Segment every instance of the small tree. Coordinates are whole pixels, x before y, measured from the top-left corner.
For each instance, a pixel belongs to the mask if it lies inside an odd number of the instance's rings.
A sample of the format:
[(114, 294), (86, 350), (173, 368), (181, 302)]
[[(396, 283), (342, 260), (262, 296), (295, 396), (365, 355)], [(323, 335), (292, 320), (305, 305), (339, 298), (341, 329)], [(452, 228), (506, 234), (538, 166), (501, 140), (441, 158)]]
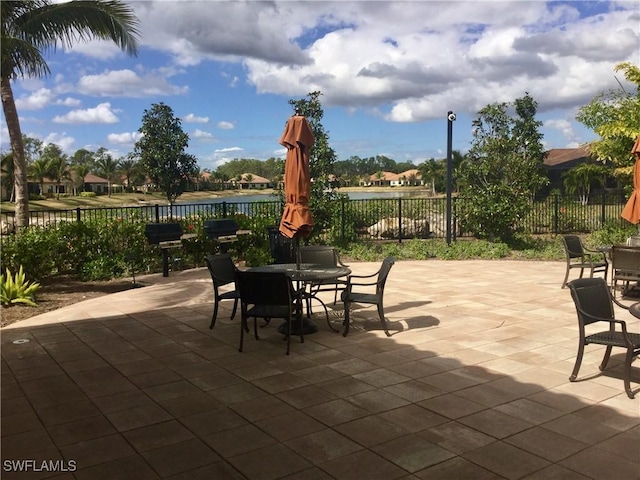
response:
[[(457, 171), (460, 176), (460, 196), (466, 206), (462, 216), (464, 226), (480, 238), (510, 240), (519, 229), (521, 219), (532, 209), (534, 193), (549, 180), (542, 174), (542, 164), (545, 154), (542, 145), (542, 135), (538, 132), (541, 122), (535, 120), (537, 104), (527, 93), (523, 98), (517, 99), (513, 104), (499, 103), (488, 105), (479, 112), (479, 117), (473, 122), (474, 130), (474, 140), (466, 159)], [(516, 117), (508, 115), (509, 106), (515, 107)]]
[(49, 167), (47, 158), (42, 157), (29, 164), (28, 168), (28, 172), (29, 176), (37, 180), (39, 185), (39, 191), (40, 195), (44, 195), (44, 179), (49, 176)]
[(612, 170), (603, 165), (589, 164), (582, 164), (570, 170), (563, 174), (565, 190), (570, 194), (579, 194), (581, 204), (586, 206), (588, 203), (592, 185), (596, 184), (601, 186), (605, 184), (606, 178)]
[(605, 163), (611, 162), (618, 167), (631, 167), (635, 161), (631, 152), (632, 147), (640, 132), (640, 67), (627, 62), (616, 65), (615, 71), (622, 71), (626, 79), (635, 86), (635, 91), (626, 91), (622, 86), (618, 89), (602, 92), (592, 99), (590, 103), (582, 107), (575, 118), (600, 136), (600, 140), (592, 142), (590, 146), (590, 153), (597, 159)]
[(132, 179), (136, 173), (137, 167), (137, 161), (133, 158), (129, 157), (120, 161), (118, 165), (119, 171), (125, 177), (126, 185), (126, 190), (129, 192), (133, 191), (132, 184)]
[(46, 175), (56, 182), (56, 195), (59, 199), (60, 191), (60, 186), (63, 182), (70, 181), (71, 178), (67, 156), (64, 154), (59, 146), (55, 144), (48, 144), (43, 150), (41, 159), (46, 162)]
[(197, 165), (195, 157), (185, 152), (188, 145), (189, 137), (182, 129), (180, 120), (174, 116), (172, 109), (162, 102), (154, 105), (149, 110), (145, 110), (139, 131), (143, 136), (135, 143), (134, 152), (140, 160), (140, 164), (151, 180), (165, 195), (171, 207), (177, 198), (188, 189), (189, 183)]
[(119, 162), (113, 159), (112, 155), (104, 148), (100, 148), (96, 153), (96, 167), (100, 176), (104, 177), (108, 182), (108, 196), (111, 197), (112, 191), (112, 185), (117, 175)]

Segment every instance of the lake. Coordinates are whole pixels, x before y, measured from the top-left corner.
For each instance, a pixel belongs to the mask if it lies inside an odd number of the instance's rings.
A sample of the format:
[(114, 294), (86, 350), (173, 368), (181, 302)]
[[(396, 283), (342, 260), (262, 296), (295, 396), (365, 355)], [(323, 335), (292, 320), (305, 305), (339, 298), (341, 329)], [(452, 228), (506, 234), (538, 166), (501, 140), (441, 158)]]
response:
[[(230, 203), (248, 203), (266, 201), (278, 201), (280, 196), (265, 194), (255, 194), (251, 195), (236, 195), (224, 196), (187, 202), (175, 202), (178, 204), (188, 205), (203, 204), (216, 204), (225, 202)], [(351, 200), (387, 199), (392, 198), (407, 198), (423, 196), (427, 193), (423, 189), (414, 191), (401, 191), (375, 192), (345, 192)]]

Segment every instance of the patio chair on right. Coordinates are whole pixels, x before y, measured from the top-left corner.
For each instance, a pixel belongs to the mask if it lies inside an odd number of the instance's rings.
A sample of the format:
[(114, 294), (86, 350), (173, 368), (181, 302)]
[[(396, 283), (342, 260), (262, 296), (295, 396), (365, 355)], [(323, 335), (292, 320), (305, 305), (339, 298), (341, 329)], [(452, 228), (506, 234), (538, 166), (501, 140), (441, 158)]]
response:
[(565, 235), (562, 237), (566, 258), (566, 273), (562, 284), (562, 288), (566, 287), (571, 269), (580, 269), (580, 273), (579, 278), (582, 278), (585, 270), (589, 270), (591, 278), (597, 272), (604, 273), (604, 277), (606, 282), (608, 270), (608, 262), (604, 252), (588, 249), (584, 247), (579, 236), (575, 235)]
[[(349, 275), (347, 279), (347, 284), (345, 290), (341, 293), (341, 298), (344, 303), (344, 326), (343, 337), (348, 334), (350, 327), (350, 307), (352, 303), (365, 304), (372, 304), (377, 306), (378, 314), (383, 328), (386, 335), (390, 337), (384, 313), (383, 301), (385, 284), (392, 266), (394, 265), (395, 261), (394, 257), (388, 256), (383, 261), (381, 266), (378, 271), (370, 275)], [(359, 290), (363, 289), (366, 291), (354, 291), (353, 286)], [(370, 292), (375, 286), (375, 293)]]
[[(629, 398), (635, 398), (630, 386), (631, 370), (631, 364), (634, 358), (640, 354), (640, 333), (628, 333), (626, 322), (614, 319), (614, 299), (604, 279), (600, 278), (585, 278), (574, 280), (568, 283), (577, 312), (579, 327), (579, 343), (577, 356), (574, 368), (570, 378), (571, 382), (575, 382), (581, 365), (585, 345), (596, 344), (606, 346), (605, 353), (599, 368), (602, 372), (606, 368), (613, 347), (626, 348), (623, 377), (625, 390)], [(593, 324), (603, 324), (607, 329), (593, 333)]]

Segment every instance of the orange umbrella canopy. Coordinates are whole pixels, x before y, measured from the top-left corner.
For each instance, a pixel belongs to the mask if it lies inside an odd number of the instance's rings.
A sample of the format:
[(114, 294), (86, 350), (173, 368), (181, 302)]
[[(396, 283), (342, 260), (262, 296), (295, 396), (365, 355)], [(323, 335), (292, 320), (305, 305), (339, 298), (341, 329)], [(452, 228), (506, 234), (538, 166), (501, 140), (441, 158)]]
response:
[(640, 137), (639, 135), (631, 152), (635, 155), (634, 173), (633, 180), (634, 189), (621, 214), (622, 218), (634, 224), (640, 223)]
[(310, 235), (313, 227), (313, 219), (308, 207), (311, 185), (309, 162), (309, 151), (315, 140), (309, 124), (304, 116), (294, 115), (288, 120), (279, 143), (287, 148), (285, 163), (284, 184), (285, 190), (285, 207), (279, 227), (280, 232), (288, 238), (301, 237), (305, 238)]

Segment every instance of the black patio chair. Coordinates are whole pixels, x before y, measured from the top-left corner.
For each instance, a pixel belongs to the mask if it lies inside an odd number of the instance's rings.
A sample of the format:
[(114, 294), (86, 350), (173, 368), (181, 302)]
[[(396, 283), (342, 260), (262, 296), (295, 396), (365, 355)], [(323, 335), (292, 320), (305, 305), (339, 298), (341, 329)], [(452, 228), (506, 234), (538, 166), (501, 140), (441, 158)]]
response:
[(279, 264), (296, 263), (294, 243), (293, 240), (281, 234), (278, 226), (274, 226), (267, 229), (268, 233), (269, 244), (271, 257), (274, 259), (274, 263)]
[(286, 354), (289, 355), (290, 349), (290, 340), (292, 329), (292, 323), (294, 316), (299, 317), (300, 321), (299, 333), (301, 343), (304, 342), (302, 323), (302, 315), (297, 315), (297, 297), (290, 278), (283, 272), (263, 272), (237, 271), (237, 285), (240, 293), (241, 313), (241, 333), (239, 351), (243, 352), (244, 333), (249, 331), (248, 319), (254, 317), (254, 336), (258, 340), (257, 318), (283, 318), (287, 323), (285, 334), (287, 339)]
[(612, 245), (610, 255), (612, 270), (611, 286), (613, 298), (616, 297), (618, 282), (622, 282), (624, 286), (622, 293), (622, 297), (629, 292), (631, 282), (640, 282), (640, 248), (637, 247)]
[(605, 253), (596, 250), (592, 250), (584, 247), (579, 236), (575, 235), (565, 235), (562, 237), (566, 258), (566, 272), (561, 288), (565, 288), (571, 269), (580, 269), (580, 273), (579, 278), (582, 278), (585, 270), (589, 270), (591, 278), (596, 273), (604, 273), (604, 279), (607, 280), (608, 264)]
[[(212, 317), (209, 328), (213, 329), (216, 323), (219, 304), (221, 300), (234, 300), (233, 310), (230, 318), (234, 319), (240, 295), (235, 284), (237, 268), (229, 254), (218, 254), (216, 255), (209, 255), (204, 259), (213, 282), (214, 302)], [(231, 284), (233, 283), (234, 289), (230, 291), (221, 292), (220, 287)]]
[[(392, 256), (388, 256), (383, 261), (378, 271), (370, 275), (349, 275), (347, 279), (347, 284), (340, 297), (344, 303), (344, 314), (345, 316), (343, 337), (348, 334), (350, 326), (350, 308), (352, 303), (376, 305), (379, 317), (386, 336), (392, 336), (389, 332), (384, 314), (384, 310), (383, 301), (385, 284), (392, 266), (394, 265), (395, 260)], [(352, 287), (365, 290), (356, 292)], [(375, 292), (372, 291), (375, 286)]]
[[(581, 365), (585, 345), (596, 344), (606, 346), (605, 353), (599, 368), (602, 372), (606, 368), (613, 347), (626, 348), (623, 377), (625, 390), (629, 398), (633, 398), (634, 394), (630, 387), (631, 365), (633, 358), (640, 353), (640, 334), (627, 332), (626, 322), (614, 319), (614, 299), (604, 279), (600, 278), (585, 278), (574, 280), (568, 283), (577, 312), (579, 327), (579, 338), (578, 351), (574, 368), (570, 378), (571, 382), (575, 382)], [(593, 333), (587, 333), (587, 327), (600, 322), (609, 328)]]
[[(300, 247), (300, 253), (301, 263), (308, 264), (319, 265), (325, 267), (349, 267), (341, 261), (338, 251), (335, 247), (323, 245), (306, 245)], [(346, 278), (340, 278), (336, 279), (324, 280), (309, 283), (310, 292), (313, 296), (322, 291), (330, 291), (334, 292), (334, 305), (337, 301), (338, 292), (345, 289), (347, 282)]]

